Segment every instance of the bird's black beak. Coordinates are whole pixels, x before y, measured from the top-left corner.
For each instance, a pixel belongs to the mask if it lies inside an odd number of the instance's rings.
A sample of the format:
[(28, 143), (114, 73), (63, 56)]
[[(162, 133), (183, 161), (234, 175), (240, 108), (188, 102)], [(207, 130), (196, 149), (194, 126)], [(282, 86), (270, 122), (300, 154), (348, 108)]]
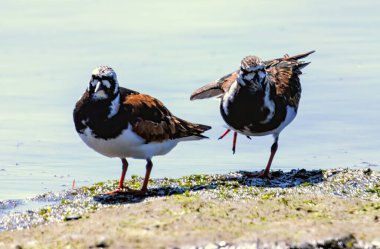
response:
[(97, 100), (106, 99), (108, 98), (108, 95), (107, 95), (105, 86), (103, 85), (101, 81), (98, 81), (95, 88), (94, 93), (92, 95), (93, 99)]
[(105, 91), (104, 87), (101, 81), (98, 81), (98, 82), (95, 88), (94, 93), (100, 92), (101, 91)]

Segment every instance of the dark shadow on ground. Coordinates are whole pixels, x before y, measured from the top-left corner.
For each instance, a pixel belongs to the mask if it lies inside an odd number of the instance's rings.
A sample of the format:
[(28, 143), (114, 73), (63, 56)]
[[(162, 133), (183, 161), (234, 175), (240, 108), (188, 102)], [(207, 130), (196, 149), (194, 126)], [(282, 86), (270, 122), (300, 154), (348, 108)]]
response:
[(187, 191), (197, 191), (205, 189), (215, 189), (220, 183), (212, 183), (203, 185), (198, 185), (191, 187), (163, 187), (149, 188), (148, 192), (143, 196), (134, 196), (130, 194), (126, 193), (120, 193), (113, 195), (100, 195), (94, 196), (93, 200), (102, 204), (115, 204), (119, 203), (121, 204), (134, 203), (138, 203), (142, 201), (148, 197), (161, 197), (175, 195), (179, 194), (183, 194)]
[(135, 196), (125, 193), (121, 193), (114, 195), (100, 195), (94, 196), (94, 201), (104, 204), (114, 204), (137, 203), (142, 201), (148, 197), (158, 197), (169, 196), (179, 194), (183, 194), (187, 191), (198, 191), (206, 189), (215, 189), (219, 186), (227, 185), (230, 182), (234, 181), (241, 185), (256, 187), (277, 188), (289, 188), (304, 185), (306, 186), (319, 183), (323, 181), (323, 174), (322, 170), (312, 170), (308, 171), (304, 169), (296, 170), (294, 169), (288, 172), (284, 172), (280, 170), (271, 172), (271, 177), (270, 179), (251, 176), (256, 175), (260, 172), (255, 172), (239, 171), (235, 173), (220, 176), (212, 179), (206, 184), (198, 184), (187, 187), (180, 186), (175, 184), (171, 186), (160, 186), (158, 179), (158, 187), (150, 187), (147, 194), (144, 196)]
[(316, 184), (322, 182), (324, 179), (322, 170), (316, 170), (294, 169), (288, 172), (284, 172), (280, 170), (271, 172), (271, 179), (255, 177), (249, 177), (253, 172), (239, 171), (239, 172), (243, 177), (245, 176), (244, 182), (240, 183), (249, 186), (257, 187), (288, 188), (295, 187), (301, 185)]

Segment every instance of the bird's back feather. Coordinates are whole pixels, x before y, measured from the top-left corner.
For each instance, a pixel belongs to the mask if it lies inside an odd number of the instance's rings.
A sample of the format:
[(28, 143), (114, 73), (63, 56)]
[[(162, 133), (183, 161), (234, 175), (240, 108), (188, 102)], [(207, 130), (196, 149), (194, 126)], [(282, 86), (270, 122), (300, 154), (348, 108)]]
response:
[(145, 139), (147, 143), (152, 142), (158, 142), (169, 139), (177, 139), (187, 137), (196, 136), (200, 138), (207, 138), (201, 134), (212, 127), (210, 126), (195, 124), (186, 121), (175, 116), (165, 107), (161, 101), (148, 95), (142, 94), (135, 92), (129, 92), (126, 89), (120, 93), (126, 92), (125, 96), (122, 94), (123, 107), (126, 112), (132, 126), (132, 130), (140, 136)]

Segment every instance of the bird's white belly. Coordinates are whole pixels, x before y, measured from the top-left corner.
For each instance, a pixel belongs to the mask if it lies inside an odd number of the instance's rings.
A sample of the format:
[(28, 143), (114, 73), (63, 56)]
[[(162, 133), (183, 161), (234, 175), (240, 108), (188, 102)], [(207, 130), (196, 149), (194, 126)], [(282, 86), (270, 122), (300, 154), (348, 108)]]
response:
[(243, 127), (246, 128), (242, 131), (236, 131), (242, 133), (245, 135), (252, 136), (263, 136), (272, 134), (276, 134), (278, 135), (289, 123), (293, 121), (296, 116), (297, 113), (294, 107), (287, 106), (287, 111), (285, 119), (278, 127), (273, 130), (268, 131), (264, 132), (256, 133), (252, 133), (252, 131), (250, 131), (249, 127)]
[(127, 130), (123, 131), (124, 132), (114, 139), (108, 139), (96, 138), (89, 127), (85, 129), (83, 134), (79, 134), (82, 140), (91, 148), (97, 152), (101, 154), (109, 157), (130, 158), (145, 159), (149, 159), (157, 155), (165, 155), (170, 151), (177, 145), (178, 141), (176, 140), (169, 140), (158, 142), (145, 143), (145, 140), (134, 132), (132, 130), (131, 125), (129, 125)]

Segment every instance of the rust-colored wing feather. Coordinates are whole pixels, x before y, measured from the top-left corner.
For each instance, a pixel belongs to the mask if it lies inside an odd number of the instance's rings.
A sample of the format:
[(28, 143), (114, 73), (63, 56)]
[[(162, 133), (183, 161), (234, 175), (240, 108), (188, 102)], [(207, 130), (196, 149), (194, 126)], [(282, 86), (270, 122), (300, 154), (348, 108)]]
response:
[(164, 106), (162, 102), (148, 95), (137, 93), (136, 92), (132, 94), (127, 94), (123, 96), (123, 105), (128, 114), (130, 122), (132, 126), (132, 130), (140, 136), (145, 139), (147, 143), (152, 142), (160, 142), (164, 140), (181, 138), (193, 136), (196, 136), (200, 138), (207, 138), (201, 134), (212, 127), (204, 125), (190, 123), (175, 116)]
[(297, 108), (300, 100), (301, 92), (301, 86), (299, 78), (299, 75), (302, 74), (301, 69), (308, 65), (310, 63), (303, 62), (298, 60), (306, 57), (316, 51), (310, 51), (310, 52), (290, 57), (286, 55), (282, 58), (280, 58), (264, 62), (266, 65), (266, 69), (269, 77), (270, 83), (275, 85), (276, 91), (277, 96), (284, 98), (287, 103), (293, 107)]
[(235, 71), (231, 73), (227, 75), (226, 75), (219, 79), (202, 87), (198, 89), (193, 92), (190, 98), (190, 100), (202, 99), (214, 97), (217, 97), (223, 94), (228, 91), (233, 82), (235, 81), (238, 75), (238, 71)]

